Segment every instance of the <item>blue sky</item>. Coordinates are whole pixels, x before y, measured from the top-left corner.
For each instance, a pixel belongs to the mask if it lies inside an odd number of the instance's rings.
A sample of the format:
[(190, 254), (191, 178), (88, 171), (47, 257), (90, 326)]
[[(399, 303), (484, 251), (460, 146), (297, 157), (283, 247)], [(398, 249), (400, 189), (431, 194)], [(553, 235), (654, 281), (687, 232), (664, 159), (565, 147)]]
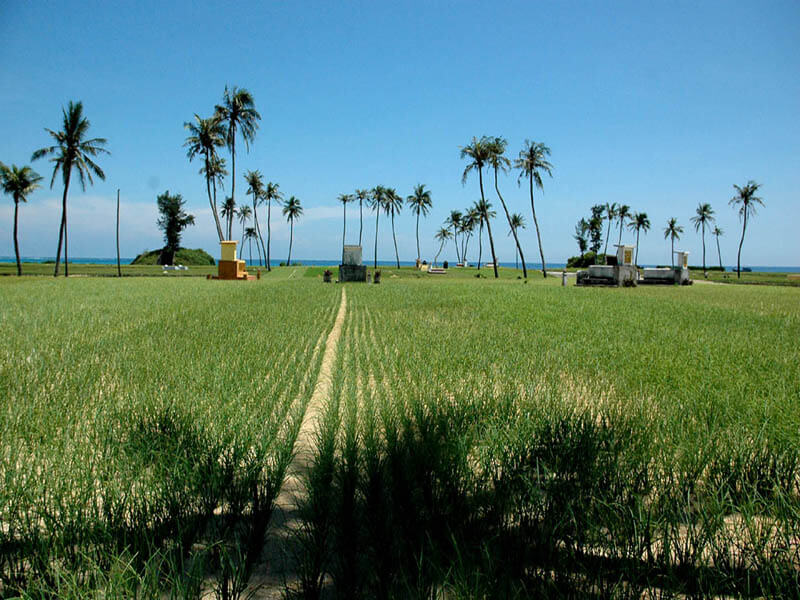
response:
[[(183, 245), (219, 253), (198, 164), (186, 160), (183, 123), (196, 113), (209, 117), (227, 83), (251, 90), (263, 120), (250, 152), (237, 151), (237, 175), (254, 168), (302, 201), (307, 215), (296, 225), (293, 258), (337, 258), (341, 244), (341, 207), (335, 197), (358, 187), (393, 186), (405, 197), (421, 181), (433, 192), (434, 209), (420, 227), (424, 258), (436, 251), (433, 235), (451, 209), (464, 209), (480, 197), (476, 177), (462, 187), (459, 148), (480, 134), (505, 136), (514, 159), (528, 138), (549, 145), (554, 171), (536, 201), (546, 259), (557, 263), (578, 252), (572, 235), (576, 221), (596, 203), (617, 202), (648, 213), (654, 228), (640, 243), (640, 263), (669, 263), (669, 245), (661, 233), (668, 218), (675, 216), (686, 231), (679, 246), (692, 252), (692, 264), (700, 262), (701, 244), (688, 221), (699, 202), (710, 202), (726, 235), (721, 240), (724, 263), (733, 265), (741, 227), (735, 210), (727, 206), (735, 185), (756, 179), (766, 205), (748, 228), (742, 263), (754, 265), (800, 265), (799, 205), (800, 167), (800, 2), (663, 2), (374, 3), (18, 2), (0, 2), (0, 162), (29, 165), (32, 151), (50, 143), (43, 127), (60, 128), (61, 108), (70, 100), (82, 100), (94, 135), (108, 138), (111, 155), (100, 160), (108, 178), (83, 191), (72, 185), (69, 200), (70, 250), (72, 256), (114, 256), (115, 190), (122, 189), (122, 255), (127, 256), (163, 245), (156, 221), (155, 195), (166, 190), (182, 193), (198, 222), (184, 234)], [(62, 185), (33, 193), (20, 218), (22, 254), (32, 256), (55, 255)], [(499, 181), (510, 210), (522, 213), (529, 224), (522, 241), (531, 262), (538, 253), (527, 192), (513, 172)], [(498, 199), (489, 185), (486, 193), (499, 215), (493, 226), (499, 260), (513, 261), (514, 250)], [(396, 221), (401, 260), (415, 258), (414, 218), (407, 212)], [(6, 196), (0, 206), (0, 255), (12, 255), (12, 202)], [(288, 227), (276, 216), (272, 255), (282, 257), (288, 248)], [(388, 221), (381, 217), (379, 259), (393, 258)], [(371, 258), (375, 219), (365, 216), (365, 257)], [(32, 166), (50, 181), (50, 165), (41, 160)], [(357, 231), (356, 211), (349, 205), (348, 231)], [(712, 240), (707, 240), (710, 264), (717, 260)], [(237, 181), (237, 200), (244, 200), (242, 178)]]

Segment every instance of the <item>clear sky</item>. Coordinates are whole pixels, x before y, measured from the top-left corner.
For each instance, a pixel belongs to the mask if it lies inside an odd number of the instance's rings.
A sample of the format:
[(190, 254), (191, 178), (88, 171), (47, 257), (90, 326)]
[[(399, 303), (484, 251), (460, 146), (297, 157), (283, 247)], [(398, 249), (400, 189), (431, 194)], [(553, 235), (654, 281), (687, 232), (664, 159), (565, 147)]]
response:
[[(736, 185), (755, 179), (766, 204), (748, 228), (742, 264), (800, 266), (800, 4), (796, 2), (418, 2), (285, 2), (277, 3), (145, 2), (30, 2), (0, 0), (0, 162), (29, 165), (32, 151), (51, 143), (43, 128), (61, 129), (61, 108), (70, 100), (82, 100), (94, 136), (108, 137), (111, 156), (99, 159), (108, 178), (83, 192), (74, 184), (68, 197), (71, 256), (114, 256), (115, 190), (122, 189), (122, 256), (164, 245), (156, 225), (156, 195), (165, 190), (182, 193), (198, 223), (184, 234), (183, 245), (219, 254), (199, 163), (186, 160), (183, 123), (197, 114), (210, 116), (227, 83), (251, 90), (263, 119), (249, 155), (237, 144), (237, 174), (255, 168), (303, 203), (307, 214), (296, 226), (293, 259), (337, 259), (341, 247), (342, 209), (335, 197), (361, 187), (390, 186), (406, 197), (419, 182), (431, 189), (435, 208), (420, 226), (424, 257), (431, 259), (437, 247), (432, 237), (451, 209), (463, 209), (479, 198), (477, 177), (462, 185), (459, 149), (477, 135), (505, 136), (514, 159), (527, 138), (548, 144), (554, 171), (535, 198), (546, 259), (557, 263), (578, 252), (572, 236), (575, 224), (596, 203), (617, 202), (648, 213), (653, 227), (641, 241), (640, 263), (669, 263), (669, 246), (661, 230), (673, 215), (686, 230), (678, 246), (691, 252), (691, 263), (700, 263), (701, 241), (688, 222), (699, 202), (710, 202), (726, 235), (722, 239), (723, 262), (733, 265), (741, 228), (736, 212), (727, 205)], [(61, 180), (34, 193), (20, 212), (22, 254), (51, 257), (57, 249)], [(530, 202), (515, 173), (501, 178), (500, 187), (512, 211), (523, 213), (529, 226), (521, 239), (529, 261), (538, 260)], [(499, 260), (513, 262), (514, 250), (498, 199), (489, 185), (486, 192), (499, 216), (493, 224)], [(414, 219), (407, 210), (396, 222), (401, 260), (415, 258)], [(12, 255), (12, 201), (5, 196), (0, 204), (0, 255)], [(278, 259), (286, 254), (289, 229), (277, 214), (272, 252)], [(388, 220), (381, 216), (379, 259), (394, 257)], [(365, 214), (365, 258), (371, 258), (375, 219)], [(51, 167), (44, 159), (32, 165), (49, 183)], [(357, 211), (348, 206), (348, 232), (357, 232)], [(708, 239), (709, 264), (716, 262), (716, 248)], [(236, 194), (241, 202), (246, 185), (240, 177)], [(452, 247), (441, 258), (455, 259)]]

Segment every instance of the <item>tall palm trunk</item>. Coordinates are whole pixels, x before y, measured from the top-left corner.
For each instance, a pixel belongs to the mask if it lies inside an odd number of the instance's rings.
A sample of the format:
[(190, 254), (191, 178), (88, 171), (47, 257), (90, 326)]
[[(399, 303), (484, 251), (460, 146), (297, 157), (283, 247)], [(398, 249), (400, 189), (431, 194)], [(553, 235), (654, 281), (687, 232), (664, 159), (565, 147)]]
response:
[(291, 266), (291, 254), (293, 238), (293, 220), (291, 220), (290, 223), (290, 241), (287, 262), (287, 267)]
[(417, 254), (417, 262), (419, 262), (420, 258), (419, 234), (419, 220), (420, 214), (421, 213), (417, 212), (416, 228), (416, 232)]
[(60, 226), (57, 251), (54, 273), (54, 277), (58, 276), (61, 253), (62, 241), (64, 245), (65, 269), (65, 278), (68, 274), (67, 247), (65, 236), (66, 230), (66, 221), (67, 197), (71, 173), (71, 164), (65, 166), (66, 175), (62, 200), (62, 216)]
[(396, 264), (398, 269), (400, 269), (399, 257), (396, 240), (395, 230), (394, 223), (394, 210), (392, 210), (391, 215), (392, 231), (394, 246), (396, 254)]
[(481, 266), (482, 256), (482, 238), (483, 220), (481, 220), (481, 223), (479, 227), (479, 256), (477, 266), (477, 270), (480, 270)]
[[(607, 250), (610, 234), (611, 223), (611, 219), (609, 217), (609, 222), (608, 224), (606, 240), (604, 250), (604, 259), (607, 255)], [(532, 193), (531, 191), (531, 195), (532, 197)], [(532, 188), (532, 183), (531, 186)], [(606, 261), (607, 263), (607, 258)]]
[[(250, 264), (252, 265), (253, 262), (252, 257), (252, 238), (249, 238), (249, 256)], [(257, 250), (258, 248), (258, 242), (257, 244)]]
[[(231, 124), (232, 133), (231, 134), (231, 147), (232, 169), (231, 173), (232, 177), (231, 186), (231, 192), (232, 206), (235, 206), (235, 180), (236, 182), (235, 173), (235, 133), (236, 129), (235, 124)], [(231, 239), (232, 235), (232, 227), (233, 215), (229, 213), (228, 220), (228, 239)]]
[(377, 254), (378, 232), (378, 223), (380, 210), (379, 206), (376, 210), (376, 226), (375, 235), (374, 258), (374, 268), (377, 268)]
[(674, 271), (674, 237), (671, 236), (671, 265)]
[[(493, 239), (491, 232), (490, 223), (490, 219), (488, 214), (486, 220), (488, 234), (489, 232), (490, 245), (493, 261), (493, 267), (495, 279), (499, 277), (498, 272), (498, 268), (497, 261), (494, 248)], [(482, 203), (485, 204), (485, 198), (482, 177), (482, 170), (483, 169), (479, 168), (479, 182), (481, 194)]]
[(715, 236), (716, 238), (716, 242), (718, 250), (718, 254), (720, 270), (722, 271), (723, 270), (723, 266), (721, 258), (721, 253), (719, 243), (719, 236)]
[(704, 277), (707, 277), (706, 262), (706, 257), (705, 236), (704, 238), (705, 230), (705, 221), (702, 221), (701, 224), (702, 248), (703, 246), (703, 269)]
[(363, 222), (363, 200), (359, 199), (360, 224), (359, 233), (359, 246), (363, 245), (362, 244)]
[(206, 151), (205, 157), (207, 192), (210, 206), (214, 217), (219, 239), (221, 241), (225, 238), (220, 223), (216, 205), (216, 193), (214, 193), (214, 197), (212, 201), (211, 181), (214, 177), (209, 175), (210, 161), (208, 153)]
[(243, 256), (244, 252), (244, 247), (243, 247), (245, 232), (245, 222), (243, 219), (242, 224), (242, 230), (241, 241), (239, 245), (241, 249), (241, 253)]
[[(532, 210), (534, 222), (537, 234), (537, 238), (539, 246), (543, 277), (546, 278), (547, 276), (545, 260), (544, 258), (540, 233), (537, 219), (535, 209), (533, 191), (533, 174), (532, 171), (529, 177), (530, 187), (530, 193)], [(609, 233), (610, 231), (610, 221), (609, 223)]]
[(344, 261), (344, 250), (346, 234), (346, 205), (347, 204), (343, 203), (343, 227), (342, 250), (342, 265)]
[[(519, 255), (518, 248), (516, 253), (515, 251), (515, 269), (518, 270), (519, 268)], [(524, 262), (523, 265), (524, 267)]]
[(17, 271), (18, 276), (22, 275), (20, 255), (18, 241), (18, 213), (19, 199), (15, 197), (14, 199), (15, 203), (14, 216), (14, 227), (13, 232), (15, 255), (16, 255)]
[(511, 217), (503, 198), (499, 191), (497, 167), (494, 168), (494, 180), (496, 191), (504, 210), (515, 241), (517, 252), (515, 255), (515, 260), (518, 253), (521, 258), (524, 278), (527, 279), (527, 269), (517, 233), (516, 228), (512, 226)]
[(259, 267), (262, 263), (263, 245), (263, 237), (261, 234), (260, 227), (257, 214), (257, 198), (254, 192), (253, 205), (253, 215), (255, 224), (256, 234), (257, 234), (256, 241), (257, 250), (259, 261)]
[(747, 208), (745, 205), (744, 215), (742, 235), (739, 246), (738, 250), (737, 259), (737, 279), (741, 279), (741, 264), (740, 259), (741, 255), (741, 251), (746, 230), (748, 211), (747, 213)]
[(464, 234), (464, 245), (462, 251), (462, 255), (464, 262), (464, 264), (467, 264), (466, 255), (467, 257), (468, 251), (468, 246), (471, 236), (471, 234)]
[(267, 235), (266, 258), (266, 267), (268, 272), (272, 271), (271, 270), (270, 255), (271, 233), (271, 201), (268, 197), (268, 208), (267, 231), (268, 235)]
[(436, 254), (433, 262), (435, 267), (435, 265), (442, 250), (444, 246), (445, 242), (445, 240), (442, 240), (441, 244), (440, 242), (440, 247)]
[(640, 230), (637, 226), (636, 231), (636, 248), (635, 259), (634, 261), (636, 266), (638, 267), (638, 260), (639, 242), (639, 238)]
[(453, 230), (454, 234), (453, 237), (457, 255), (457, 263), (462, 263), (464, 262), (462, 258), (459, 254), (459, 250), (457, 234), (457, 230), (455, 224), (453, 226)]

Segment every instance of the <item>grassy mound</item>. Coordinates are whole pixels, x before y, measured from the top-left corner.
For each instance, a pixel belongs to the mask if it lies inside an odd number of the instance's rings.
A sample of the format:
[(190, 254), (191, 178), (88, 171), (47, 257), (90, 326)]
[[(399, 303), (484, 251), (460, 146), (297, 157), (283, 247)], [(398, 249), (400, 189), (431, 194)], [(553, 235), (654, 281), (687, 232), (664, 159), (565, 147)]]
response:
[[(174, 264), (181, 264), (189, 266), (196, 265), (196, 266), (205, 265), (215, 265), (215, 259), (202, 249), (189, 249), (181, 248), (175, 253)], [(140, 254), (133, 260), (131, 264), (136, 265), (154, 265), (158, 264), (158, 259), (161, 252), (161, 249), (151, 251), (147, 251)]]

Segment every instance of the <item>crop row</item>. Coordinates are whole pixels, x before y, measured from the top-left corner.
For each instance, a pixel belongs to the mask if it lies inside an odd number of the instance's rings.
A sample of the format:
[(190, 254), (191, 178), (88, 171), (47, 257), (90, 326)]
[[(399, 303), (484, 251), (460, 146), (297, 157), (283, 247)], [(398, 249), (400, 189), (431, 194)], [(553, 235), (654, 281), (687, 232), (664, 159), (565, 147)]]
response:
[(473, 597), (582, 596), (591, 593), (602, 597), (749, 596), (792, 597), (800, 584), (800, 366), (798, 305), (791, 290), (757, 290), (705, 287), (627, 292), (519, 285), (424, 284), (348, 287), (348, 315), (341, 341), (333, 394), (319, 432), (318, 456), (309, 477), (301, 551), (301, 579), (305, 594), (316, 597), (329, 577), (339, 597), (435, 596), (443, 593)]
[(280, 288), (274, 284), (228, 285), (196, 280), (156, 281), (71, 280), (67, 282), (39, 281), (5, 287), (0, 315), (5, 338), (0, 350), (0, 561), (0, 595), (79, 597), (96, 593), (147, 596), (147, 589), (170, 589), (175, 597), (194, 597), (211, 580), (220, 597), (227, 597), (247, 579), (247, 571), (260, 551), (273, 500), (291, 454), (292, 445), (319, 369), (325, 337), (332, 324), (339, 298), (333, 293), (309, 294), (309, 282)]

